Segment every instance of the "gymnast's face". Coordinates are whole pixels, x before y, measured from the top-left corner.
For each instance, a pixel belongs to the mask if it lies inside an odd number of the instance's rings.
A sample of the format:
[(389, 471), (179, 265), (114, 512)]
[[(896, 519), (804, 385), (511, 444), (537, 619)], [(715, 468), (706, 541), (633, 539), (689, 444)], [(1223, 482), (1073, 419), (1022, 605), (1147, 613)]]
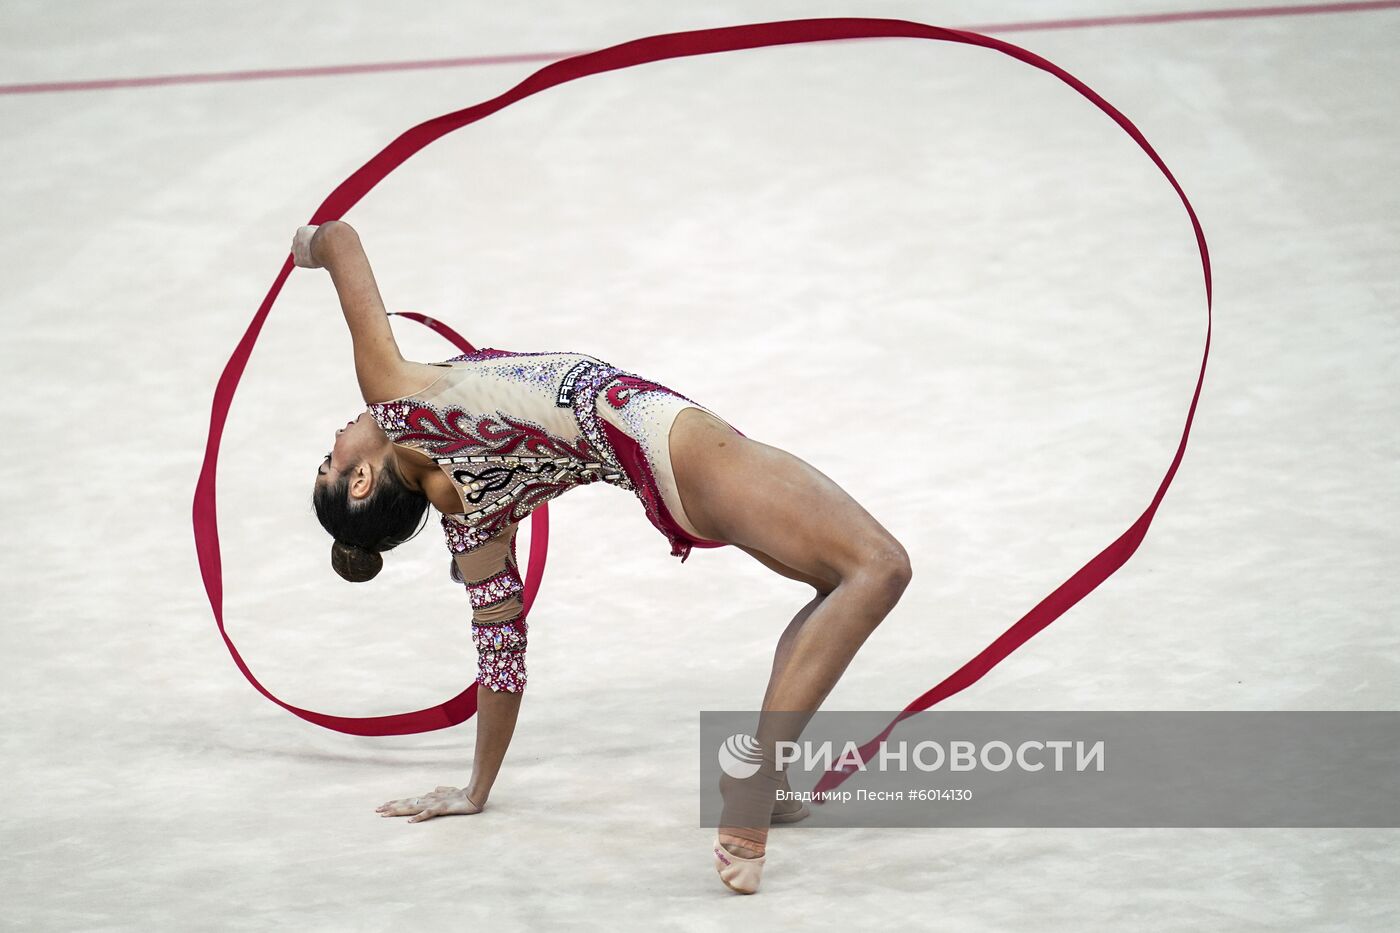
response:
[(392, 444), (367, 411), (336, 431), (332, 448), (318, 467), (316, 485), (336, 482), (341, 475), (347, 476), (349, 496), (353, 499), (363, 499), (373, 492), (375, 475), (383, 466), (385, 457), (391, 454)]

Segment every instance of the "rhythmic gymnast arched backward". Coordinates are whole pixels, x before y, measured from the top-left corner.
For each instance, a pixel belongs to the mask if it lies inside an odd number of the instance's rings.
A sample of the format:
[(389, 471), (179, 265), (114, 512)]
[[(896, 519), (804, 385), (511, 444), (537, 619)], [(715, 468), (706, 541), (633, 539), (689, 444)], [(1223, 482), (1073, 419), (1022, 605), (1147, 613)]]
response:
[(523, 586), (514, 546), (517, 527), (534, 508), (578, 486), (600, 481), (632, 491), (683, 562), (693, 547), (737, 546), (782, 576), (807, 583), (815, 592), (779, 637), (758, 729), (765, 765), (754, 778), (723, 783), (724, 809), (714, 847), (715, 865), (726, 885), (745, 894), (757, 890), (771, 821), (791, 822), (807, 816), (805, 806), (774, 802), (786, 783), (772, 755), (778, 741), (794, 741), (869, 636), (895, 606), (912, 578), (908, 553), (898, 540), (834, 481), (796, 455), (746, 436), (708, 409), (657, 382), (583, 353), (484, 349), (432, 364), (406, 360), (399, 350), (360, 237), (350, 225), (338, 221), (298, 229), (292, 244), (297, 265), (328, 270), (352, 337), (356, 375), (367, 409), (336, 431), (332, 448), (317, 467), (312, 496), (317, 516), (332, 537), (331, 564), (348, 581), (365, 581), (378, 574), (385, 553), (415, 534), (431, 506), (440, 513), (455, 580), (465, 584), (473, 610), (472, 630), (479, 657), (478, 727), (472, 777), (467, 787), (440, 786), (428, 794), (384, 803), (377, 812), (417, 822), (441, 815), (478, 813), (485, 807), (512, 737), (527, 676)]

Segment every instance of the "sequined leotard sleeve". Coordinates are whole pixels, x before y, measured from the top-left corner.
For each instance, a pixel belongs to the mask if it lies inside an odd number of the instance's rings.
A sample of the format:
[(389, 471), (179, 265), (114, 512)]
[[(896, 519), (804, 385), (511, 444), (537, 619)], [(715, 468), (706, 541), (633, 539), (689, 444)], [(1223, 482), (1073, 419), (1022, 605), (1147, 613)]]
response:
[(443, 515), (442, 520), (449, 547), (454, 553), (453, 578), (466, 586), (472, 609), (472, 636), (478, 655), (478, 681), (481, 686), (504, 692), (523, 692), (527, 677), (525, 662), (528, 624), (523, 618), (523, 583), (516, 560), (515, 543), (518, 523), (510, 523), (490, 537), (473, 536), (472, 529), (450, 515)]

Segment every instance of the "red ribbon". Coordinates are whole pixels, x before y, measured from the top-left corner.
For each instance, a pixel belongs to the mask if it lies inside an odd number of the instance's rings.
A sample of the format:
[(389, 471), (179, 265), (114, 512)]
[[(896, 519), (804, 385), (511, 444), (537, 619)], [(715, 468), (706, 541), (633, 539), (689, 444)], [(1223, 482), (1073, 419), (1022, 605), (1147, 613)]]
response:
[[(1207, 330), (1200, 371), (1175, 456), (1148, 507), (1128, 529), (970, 661), (914, 701), (878, 736), (860, 749), (864, 762), (899, 721), (967, 688), (1119, 569), (1138, 548), (1182, 460), (1203, 384), (1211, 335), (1211, 278), (1208, 249), (1198, 218), (1181, 186), (1144, 136), (1126, 117), (1085, 84), (1055, 64), (1016, 45), (981, 34), (901, 20), (860, 18), (823, 18), (752, 24), (653, 36), (552, 62), (496, 98), (424, 122), (404, 132), (336, 188), (314, 213), (308, 223), (319, 224), (340, 218), (394, 169), (431, 142), (543, 90), (590, 75), (673, 58), (782, 45), (850, 39), (907, 37), (959, 43), (995, 50), (1044, 71), (1064, 82), (1114, 120), (1156, 165), (1178, 195), (1190, 220), (1199, 250), (1206, 294)], [(206, 452), (193, 503), (194, 533), (202, 577), (219, 630), (240, 670), (260, 693), (301, 718), (333, 730), (362, 735), (406, 734), (440, 729), (463, 722), (475, 712), (475, 684), (440, 706), (397, 715), (365, 718), (336, 717), (300, 709), (279, 700), (257, 682), (225, 632), (222, 609), (222, 582), (215, 498), (215, 479), (220, 441), (231, 402), (260, 330), (294, 265), (289, 255), (226, 366), (215, 390)], [(523, 598), (528, 609), (537, 590), (546, 546), (545, 522), (533, 526), (530, 568)], [(406, 313), (462, 345), (470, 345), (440, 322)], [(816, 789), (825, 790), (840, 784), (853, 770), (825, 774)]]

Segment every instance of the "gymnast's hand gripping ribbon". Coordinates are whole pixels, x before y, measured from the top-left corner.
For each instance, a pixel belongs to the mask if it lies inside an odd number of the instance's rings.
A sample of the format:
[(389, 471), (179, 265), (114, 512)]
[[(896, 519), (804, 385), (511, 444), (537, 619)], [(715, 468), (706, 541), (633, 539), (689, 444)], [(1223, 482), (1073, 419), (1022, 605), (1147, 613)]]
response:
[[(1182, 460), (1201, 393), (1210, 348), (1212, 295), (1208, 247), (1199, 220), (1186, 194), (1159, 155), (1133, 123), (1088, 86), (1062, 68), (1023, 48), (985, 35), (903, 20), (866, 18), (818, 18), (742, 25), (651, 36), (553, 62), (494, 99), (423, 122), (400, 135), (332, 192), (307, 222), (312, 225), (339, 219), (393, 170), (432, 142), (536, 93), (583, 77), (662, 60), (754, 48), (849, 39), (905, 37), (958, 43), (997, 51), (1053, 75), (1095, 105), (1131, 137), (1164, 175), (1186, 210), (1197, 242), (1205, 287), (1207, 326), (1200, 369), (1176, 453), (1149, 505), (1127, 530), (1103, 549), (974, 658), (912, 702), (881, 734), (860, 748), (864, 762), (899, 721), (969, 687), (1038, 632), (1050, 624), (1120, 568), (1139, 547)], [(215, 388), (207, 446), (193, 501), (194, 536), (203, 580), (219, 630), (238, 668), (260, 693), (301, 718), (327, 728), (356, 735), (386, 735), (424, 732), (459, 724), (476, 712), (475, 683), (446, 703), (409, 713), (365, 718), (340, 717), (299, 709), (275, 697), (256, 681), (225, 632), (222, 605), (223, 590), (215, 497), (217, 460), (223, 429), (234, 394), (262, 326), (294, 265), (289, 255), (228, 362)], [(527, 613), (539, 585), (547, 537), (543, 520), (532, 524), (531, 554), (523, 598)], [(854, 770), (826, 773), (816, 790), (835, 788)], [(452, 339), (451, 330), (439, 322), (423, 318), (422, 322)]]

